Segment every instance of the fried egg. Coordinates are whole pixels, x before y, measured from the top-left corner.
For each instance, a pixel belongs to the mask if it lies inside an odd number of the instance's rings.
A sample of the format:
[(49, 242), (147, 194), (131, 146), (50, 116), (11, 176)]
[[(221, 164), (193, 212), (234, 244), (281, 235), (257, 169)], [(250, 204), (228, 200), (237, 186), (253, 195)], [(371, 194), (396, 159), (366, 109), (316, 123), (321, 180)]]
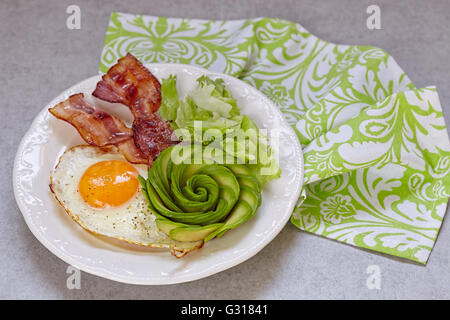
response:
[(141, 246), (161, 248), (170, 248), (173, 255), (180, 257), (191, 251), (201, 247), (203, 242), (179, 242), (171, 240), (164, 232), (159, 231), (155, 222), (156, 217), (150, 210), (138, 180), (138, 175), (147, 176), (147, 166), (131, 164), (113, 147), (109, 148), (102, 148), (85, 145), (81, 145), (70, 148), (61, 156), (57, 165), (50, 175), (50, 188), (57, 200), (74, 221), (87, 230), (95, 234), (110, 237)]

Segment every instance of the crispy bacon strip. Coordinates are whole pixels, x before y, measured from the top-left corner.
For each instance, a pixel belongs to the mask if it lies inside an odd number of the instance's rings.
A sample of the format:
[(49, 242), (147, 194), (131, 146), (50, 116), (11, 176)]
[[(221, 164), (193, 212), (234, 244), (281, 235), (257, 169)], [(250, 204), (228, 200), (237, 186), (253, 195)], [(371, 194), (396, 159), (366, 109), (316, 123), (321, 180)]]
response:
[(49, 109), (49, 112), (57, 118), (68, 122), (76, 128), (82, 137), (88, 144), (98, 146), (104, 146), (119, 143), (131, 139), (133, 134), (132, 130), (125, 125), (121, 120), (87, 103), (83, 94), (79, 93), (71, 96), (66, 100)]
[[(138, 119), (133, 122), (134, 139), (135, 145), (139, 148), (146, 157), (153, 160), (165, 149), (179, 142), (173, 134), (173, 131), (168, 123), (160, 118), (159, 115), (155, 113), (152, 119)], [(173, 136), (176, 139), (172, 139)]]
[(146, 164), (150, 166), (151, 167), (153, 163), (154, 158), (150, 158), (144, 155), (140, 149), (136, 146), (133, 139), (130, 139), (126, 141), (117, 145), (117, 146), (119, 150), (130, 163), (141, 164)]
[(148, 158), (135, 146), (133, 138), (133, 130), (129, 128), (119, 119), (87, 103), (82, 92), (71, 96), (66, 100), (49, 109), (49, 112), (57, 118), (66, 121), (76, 128), (81, 136), (88, 144), (100, 147), (104, 147), (110, 145), (115, 145), (123, 153), (127, 160), (133, 163), (148, 163)]
[(135, 57), (128, 53), (125, 57), (119, 59), (117, 63), (113, 65), (97, 84), (96, 88), (92, 95), (100, 99), (115, 103), (122, 103), (129, 107), (135, 119), (133, 124), (134, 140), (135, 145), (147, 159), (156, 159), (160, 152), (168, 147), (177, 143), (171, 139), (173, 132), (169, 124), (160, 118), (156, 113), (161, 103), (160, 83), (153, 74), (138, 61)]
[(115, 145), (130, 163), (146, 163), (151, 165), (161, 151), (172, 145), (177, 144), (179, 141), (172, 141), (173, 132), (169, 124), (160, 118), (156, 113), (161, 103), (161, 86), (156, 77), (138, 61), (135, 57), (128, 53), (125, 57), (119, 59), (115, 65), (111, 67), (98, 83), (93, 94), (97, 98), (114, 103), (120, 103), (128, 106), (134, 117), (133, 129), (129, 128), (119, 119), (88, 104), (84, 99), (84, 94), (77, 94), (70, 97), (49, 110), (54, 116), (70, 123), (77, 129), (82, 137), (88, 144), (101, 147), (109, 145)]
[(135, 119), (147, 119), (152, 117), (154, 112), (159, 109), (161, 102), (161, 87), (158, 79), (133, 56), (129, 53), (124, 57), (119, 59), (117, 63), (113, 65), (97, 84), (95, 91), (92, 94), (96, 97), (103, 100), (114, 103), (121, 103), (129, 107)]

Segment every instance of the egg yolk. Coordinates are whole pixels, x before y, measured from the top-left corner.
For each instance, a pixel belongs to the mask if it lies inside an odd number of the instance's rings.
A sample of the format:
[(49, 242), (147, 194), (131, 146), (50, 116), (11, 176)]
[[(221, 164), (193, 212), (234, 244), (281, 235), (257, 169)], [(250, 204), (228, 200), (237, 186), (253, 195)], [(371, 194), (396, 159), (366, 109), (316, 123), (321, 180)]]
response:
[(97, 208), (103, 208), (120, 206), (130, 200), (137, 191), (139, 186), (139, 182), (137, 178), (138, 174), (137, 170), (127, 162), (116, 160), (98, 162), (92, 165), (86, 170), (79, 182), (79, 190), (82, 197), (90, 206)]

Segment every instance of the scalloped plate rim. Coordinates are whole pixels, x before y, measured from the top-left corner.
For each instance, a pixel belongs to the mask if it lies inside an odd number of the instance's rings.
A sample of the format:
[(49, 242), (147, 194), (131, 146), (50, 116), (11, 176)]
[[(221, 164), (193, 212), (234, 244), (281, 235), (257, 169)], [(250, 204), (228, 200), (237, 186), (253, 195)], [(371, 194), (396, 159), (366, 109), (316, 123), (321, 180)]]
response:
[(44, 107), (33, 120), (32, 123), (19, 144), (14, 161), (13, 174), (13, 188), (15, 199), (27, 225), (34, 236), (52, 253), (65, 262), (81, 270), (94, 275), (118, 282), (139, 285), (163, 285), (180, 283), (192, 281), (207, 277), (235, 266), (249, 259), (258, 253), (278, 235), (289, 220), (292, 212), (299, 197), (303, 185), (304, 173), (304, 166), (302, 149), (294, 131), (278, 108), (267, 97), (254, 87), (232, 76), (212, 71), (199, 67), (185, 64), (169, 63), (151, 63), (144, 65), (149, 68), (153, 66), (163, 68), (166, 66), (185, 68), (191, 69), (215, 77), (227, 78), (232, 81), (236, 81), (253, 90), (258, 93), (261, 97), (274, 111), (289, 132), (294, 138), (295, 144), (293, 147), (298, 160), (298, 164), (296, 170), (298, 184), (290, 199), (289, 204), (285, 210), (291, 212), (275, 226), (273, 231), (259, 242), (258, 246), (250, 248), (243, 254), (239, 255), (236, 259), (229, 260), (225, 263), (217, 264), (199, 273), (193, 273), (186, 275), (178, 276), (174, 279), (168, 278), (149, 278), (145, 279), (118, 275), (103, 268), (97, 268), (87, 265), (65, 253), (57, 247), (48, 239), (43, 236), (27, 215), (32, 214), (31, 210), (24, 202), (19, 193), (19, 176), (18, 171), (20, 162), (23, 158), (23, 153), (25, 150), (25, 145), (39, 122), (43, 120), (48, 108), (61, 100), (61, 97), (66, 95), (76, 87), (82, 86), (86, 82), (91, 81), (95, 78), (101, 79), (99, 74), (82, 80), (68, 88), (59, 94)]

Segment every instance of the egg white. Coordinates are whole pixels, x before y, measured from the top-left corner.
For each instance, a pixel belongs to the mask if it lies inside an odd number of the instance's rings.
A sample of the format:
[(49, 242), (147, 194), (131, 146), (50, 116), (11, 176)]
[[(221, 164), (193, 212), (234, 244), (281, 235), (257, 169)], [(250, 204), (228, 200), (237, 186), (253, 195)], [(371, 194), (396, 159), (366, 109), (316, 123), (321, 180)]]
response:
[[(95, 234), (115, 238), (130, 243), (146, 247), (169, 248), (174, 256), (180, 257), (193, 250), (199, 248), (203, 245), (203, 241), (191, 242), (179, 242), (171, 240), (166, 234), (158, 230), (155, 221), (155, 216), (150, 210), (144, 195), (140, 188), (128, 202), (120, 206), (101, 209), (92, 207), (83, 200), (78, 188), (79, 182), (85, 171), (92, 165), (102, 161), (116, 160), (127, 161), (114, 147), (106, 148), (101, 148), (85, 145), (81, 145), (70, 148), (61, 156), (57, 165), (50, 175), (50, 188), (58, 202), (62, 205), (67, 213), (83, 228)], [(140, 174), (146, 178), (148, 169), (146, 165), (133, 165)]]

